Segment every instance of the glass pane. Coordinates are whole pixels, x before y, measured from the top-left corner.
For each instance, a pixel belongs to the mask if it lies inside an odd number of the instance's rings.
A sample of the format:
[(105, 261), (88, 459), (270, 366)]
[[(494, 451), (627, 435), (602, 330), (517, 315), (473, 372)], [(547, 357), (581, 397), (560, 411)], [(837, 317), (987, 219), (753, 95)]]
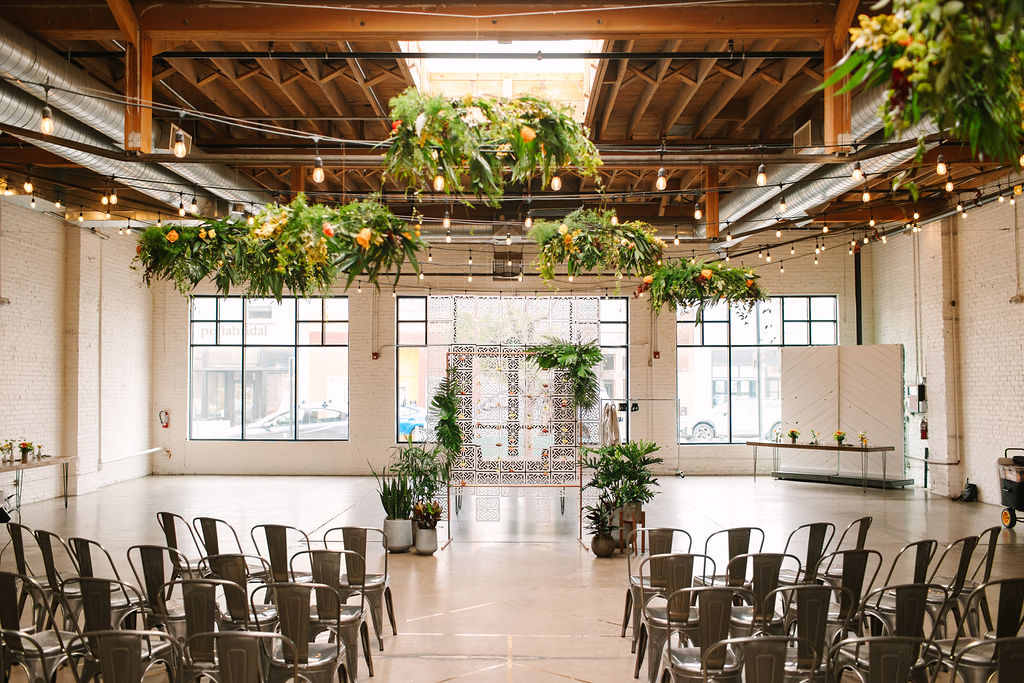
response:
[(316, 298), (316, 299), (297, 299), (298, 319), (304, 321), (321, 321), (323, 313), (323, 299)]
[(784, 322), (784, 343), (787, 345), (805, 345), (809, 343), (808, 334), (808, 323), (804, 322)]
[(677, 345), (692, 345), (700, 343), (700, 331), (699, 326), (689, 321), (682, 321), (677, 324)]
[(679, 419), (678, 434), (680, 443), (723, 443), (729, 440), (728, 349), (696, 348), (678, 348), (677, 353), (677, 382)]
[(191, 336), (191, 342), (193, 345), (210, 344), (216, 344), (216, 339), (215, 335), (216, 329), (216, 323), (212, 322), (196, 322), (192, 323)]
[(219, 316), (220, 320), (232, 320), (241, 321), (243, 317), (242, 306), (242, 299), (238, 297), (223, 297), (219, 299)]
[(325, 309), (325, 320), (338, 322), (339, 321), (348, 321), (349, 317), (349, 302), (348, 297), (336, 297), (324, 299)]
[(627, 322), (628, 300), (621, 298), (613, 298), (611, 299), (602, 299), (600, 302), (599, 316), (601, 321), (608, 322)]
[(758, 308), (759, 330), (759, 340), (761, 344), (781, 344), (781, 328), (780, 317), (781, 301), (778, 299), (772, 299), (768, 301), (760, 303)]
[(223, 345), (241, 345), (243, 337), (243, 323), (239, 321), (237, 322), (222, 322), (218, 323), (218, 344)]
[(695, 320), (696, 314), (696, 308), (685, 308), (681, 307), (677, 307), (677, 320), (682, 321), (691, 321)]
[(816, 320), (836, 320), (836, 297), (814, 297), (810, 299), (810, 307), (811, 319)]
[(237, 439), (241, 437), (241, 365), (241, 348), (196, 347), (192, 349), (191, 369), (190, 424), (190, 439)]
[(422, 321), (426, 320), (426, 299), (423, 297), (400, 297), (398, 300), (398, 320), (403, 321)]
[(347, 345), (349, 342), (349, 323), (344, 322), (338, 323), (325, 323), (325, 337), (324, 344), (329, 345)]
[(811, 344), (820, 345), (832, 345), (836, 344), (836, 324), (832, 322), (811, 322)]
[[(602, 401), (613, 401), (617, 403), (628, 399), (627, 373), (628, 356), (626, 348), (603, 348), (604, 361), (599, 375), (601, 384), (600, 394)], [(625, 441), (627, 437), (627, 420), (629, 415), (629, 411), (617, 411), (620, 437)]]
[(245, 352), (245, 422), (243, 434), (244, 439), (275, 440), (294, 438), (293, 410), (293, 393), (295, 348), (246, 347)]
[(781, 428), (781, 350), (776, 348), (759, 349), (760, 413), (761, 436), (768, 440), (774, 440)]
[(785, 297), (783, 303), (783, 310), (784, 320), (804, 320), (808, 319), (808, 301), (806, 297)]
[(425, 323), (419, 322), (400, 322), (398, 325), (398, 345), (424, 345), (426, 341)]
[(397, 439), (402, 442), (411, 433), (414, 441), (425, 441), (429, 398), (427, 394), (427, 349), (422, 347), (404, 347), (398, 349), (397, 362)]
[(758, 318), (756, 314), (756, 310), (748, 312), (744, 308), (738, 307), (734, 307), (731, 322), (731, 343), (737, 345), (756, 345), (758, 342)]
[(600, 326), (600, 345), (605, 346), (624, 346), (628, 344), (627, 333), (627, 325), (624, 323), (602, 323)]
[(193, 297), (191, 300), (191, 320), (212, 320), (216, 319), (216, 297)]
[[(771, 438), (773, 430), (778, 428), (780, 409), (778, 394), (779, 381), (778, 368), (779, 349), (735, 348), (732, 354), (731, 404), (732, 416), (732, 442), (742, 442), (748, 440), (766, 440)], [(771, 361), (770, 367), (761, 367), (765, 361)], [(774, 393), (774, 399), (769, 398), (769, 387)]]
[(344, 347), (301, 348), (298, 353), (297, 380), (297, 418), (299, 439), (344, 440), (349, 438), (348, 393), (349, 389), (348, 372), (348, 349)]
[(729, 319), (730, 306), (721, 302), (705, 307), (701, 318), (705, 321), (728, 321)]
[(704, 345), (727, 345), (729, 342), (729, 324), (726, 322), (705, 322), (703, 325), (703, 341)]
[(318, 322), (302, 322), (298, 324), (298, 344), (306, 346), (311, 345), (321, 345), (323, 341), (323, 336), (322, 323)]
[(295, 344), (295, 299), (285, 299), (280, 304), (271, 299), (248, 299), (246, 303), (246, 344)]

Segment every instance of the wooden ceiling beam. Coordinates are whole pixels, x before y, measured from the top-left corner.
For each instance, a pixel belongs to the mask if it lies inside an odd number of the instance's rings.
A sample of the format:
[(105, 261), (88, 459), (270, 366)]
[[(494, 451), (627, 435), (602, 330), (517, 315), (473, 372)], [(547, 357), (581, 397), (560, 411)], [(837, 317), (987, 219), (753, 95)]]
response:
[[(323, 71), (327, 66), (319, 60), (305, 59), (301, 62), (306, 69), (313, 77), (314, 82), (339, 117), (355, 117), (355, 111), (337, 84), (333, 82), (333, 76), (327, 79), (323, 75)], [(362, 138), (362, 129), (350, 121), (343, 121), (340, 126), (350, 138)], [(308, 49), (309, 45), (299, 44), (295, 47), (300, 50)]]
[[(679, 120), (685, 109), (704, 81), (710, 74), (716, 64), (716, 60), (707, 60), (700, 62), (697, 71), (697, 76), (693, 84), (684, 83), (680, 88), (662, 123), (662, 130), (667, 131)], [(728, 42), (722, 40), (709, 42), (705, 48), (708, 52), (719, 52), (725, 49)]]
[(121, 33), (123, 38), (132, 44), (136, 44), (141, 33), (139, 21), (133, 8), (129, 0), (107, 0), (107, 4)]
[(781, 90), (787, 84), (800, 72), (809, 60), (805, 58), (784, 61), (781, 77), (778, 81), (778, 86), (770, 82), (761, 85), (747, 100), (747, 110), (743, 119), (734, 126), (729, 135), (733, 135), (744, 126), (766, 106)]
[[(599, 139), (605, 135), (614, 105), (622, 85), (625, 75), (628, 70), (628, 60), (623, 60), (618, 61), (615, 81), (611, 85), (604, 102), (600, 124), (593, 132), (594, 139)], [(624, 52), (631, 52), (634, 44), (634, 40), (627, 40), (622, 50)]]
[[(626, 130), (626, 138), (632, 138), (637, 126), (654, 98), (672, 63), (672, 59), (659, 59), (656, 64), (654, 79), (646, 85), (635, 105), (630, 117)], [(683, 41), (677, 40), (663, 42), (662, 50), (668, 52), (676, 52)]]
[[(375, 115), (381, 118), (380, 122), (386, 136), (390, 131), (390, 126), (385, 119), (387, 112), (384, 111), (383, 106), (377, 100), (371, 86), (367, 84), (366, 80), (363, 75), (362, 69), (357, 59), (346, 59), (349, 66), (350, 73), (355, 80)], [(339, 48), (343, 50), (348, 50), (349, 48), (344, 41), (340, 41)]]
[(205, 89), (200, 89), (197, 83), (201, 80), (197, 70), (197, 64), (194, 60), (174, 59), (168, 59), (168, 63), (186, 81), (219, 109), (221, 113), (231, 116), (248, 116), (252, 114), (244, 104), (218, 82), (208, 83)]
[[(601, 99), (601, 95), (608, 66), (608, 60), (600, 60), (597, 64), (591, 91), (587, 100), (587, 110), (584, 117), (584, 124), (588, 129), (593, 130), (598, 108), (598, 104)], [(600, 51), (604, 51), (612, 46), (612, 41), (604, 41)]]
[[(301, 116), (319, 116), (321, 112), (313, 100), (300, 86), (293, 82), (285, 82), (283, 71), (283, 65), (281, 61), (268, 58), (257, 58), (257, 62), (270, 77), (287, 99), (295, 108)], [(310, 120), (309, 125), (314, 133), (324, 135), (325, 130), (320, 122)]]
[[(695, 140), (729, 103), (744, 84), (756, 73), (765, 60), (756, 58), (743, 61), (740, 78), (726, 83), (718, 88), (695, 119), (691, 136)], [(780, 42), (777, 40), (756, 40), (752, 45), (752, 51), (770, 51)]]

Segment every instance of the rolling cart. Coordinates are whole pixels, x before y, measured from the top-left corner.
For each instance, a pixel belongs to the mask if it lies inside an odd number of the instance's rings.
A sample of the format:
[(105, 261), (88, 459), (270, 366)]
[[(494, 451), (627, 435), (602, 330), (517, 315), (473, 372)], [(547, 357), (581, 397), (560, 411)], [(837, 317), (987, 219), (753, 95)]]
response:
[(1006, 448), (1004, 452), (1004, 457), (997, 459), (997, 469), (1000, 482), (1002, 511), (1001, 516), (1002, 525), (1008, 529), (1013, 528), (1017, 522), (1017, 511), (1024, 511), (1024, 455), (1009, 456), (1011, 451), (1024, 453), (1024, 448)]

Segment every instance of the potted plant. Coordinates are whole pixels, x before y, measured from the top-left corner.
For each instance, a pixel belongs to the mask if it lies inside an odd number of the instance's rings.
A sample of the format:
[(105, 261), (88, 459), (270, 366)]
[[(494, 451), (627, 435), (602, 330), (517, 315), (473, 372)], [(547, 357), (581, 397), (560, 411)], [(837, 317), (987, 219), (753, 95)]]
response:
[(797, 443), (797, 440), (800, 435), (799, 431), (795, 429), (792, 429), (787, 432), (787, 436), (790, 438), (792, 443), (795, 444)]
[(636, 526), (635, 522), (640, 518), (643, 504), (653, 499), (658, 483), (650, 470), (651, 465), (663, 462), (663, 458), (651, 456), (660, 448), (652, 442), (638, 441), (598, 448), (590, 451), (592, 457), (583, 456), (583, 466), (594, 470), (594, 476), (585, 488), (594, 488), (609, 492), (616, 504), (615, 516), (617, 520), (620, 509), (626, 534)]
[(375, 472), (374, 475), (377, 479), (379, 496), (386, 515), (383, 525), (385, 537), (385, 547), (389, 552), (396, 553), (406, 552), (413, 544), (413, 534), (410, 520), (413, 504), (413, 497), (411, 485), (407, 477), (391, 475), (378, 476)]
[(603, 492), (596, 504), (586, 506), (586, 528), (593, 534), (591, 540), (591, 549), (597, 557), (606, 558), (612, 555), (618, 543), (611, 534), (619, 527), (615, 524), (617, 512), (617, 505), (613, 495), (609, 492)]
[(840, 430), (836, 430), (833, 435), (834, 438), (838, 446), (843, 447), (846, 436), (845, 431)]
[(23, 441), (19, 443), (19, 449), (22, 462), (27, 462), (32, 453), (34, 446), (32, 442), (27, 441)]
[(417, 528), (415, 540), (415, 549), (417, 554), (424, 555), (432, 555), (437, 549), (437, 525), (442, 514), (442, 507), (439, 501), (433, 500), (417, 502), (413, 508), (413, 521)]

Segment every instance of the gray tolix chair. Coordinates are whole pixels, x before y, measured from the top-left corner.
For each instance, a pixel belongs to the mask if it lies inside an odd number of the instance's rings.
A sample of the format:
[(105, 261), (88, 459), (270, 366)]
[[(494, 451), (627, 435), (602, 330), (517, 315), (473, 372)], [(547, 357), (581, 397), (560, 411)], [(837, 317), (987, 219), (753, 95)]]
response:
[[(690, 553), (692, 549), (692, 536), (683, 529), (663, 527), (641, 527), (630, 532), (626, 540), (627, 574), (628, 581), (622, 625), (620, 637), (625, 637), (627, 626), (632, 624), (632, 635), (631, 652), (635, 652), (644, 604), (664, 587), (662, 572), (657, 562), (649, 566), (649, 575), (645, 584), (634, 571), (634, 564), (638, 567), (646, 558), (658, 555), (667, 555), (675, 552)], [(685, 547), (681, 544), (685, 538)]]
[[(27, 672), (29, 683), (48, 683), (56, 680), (57, 668), (68, 662), (74, 651), (70, 649), (70, 643), (79, 634), (77, 630), (63, 631), (56, 628), (48, 628), (44, 625), (56, 623), (51, 610), (52, 596), (38, 583), (30, 577), (15, 573), (0, 571), (0, 674), (8, 675), (13, 666), (20, 666)], [(25, 613), (26, 607), (31, 607), (27, 619)]]
[[(202, 675), (221, 683), (272, 683), (277, 680), (303, 681), (307, 679), (300, 664), (300, 651), (290, 639), (278, 633), (233, 631), (201, 634), (188, 639), (184, 645), (184, 672), (202, 671)], [(349, 683), (347, 676), (343, 675), (338, 683)], [(279, 655), (276, 663), (272, 657)], [(289, 658), (284, 655), (289, 653), (293, 655)], [(211, 659), (207, 661), (207, 650)]]
[[(841, 641), (831, 648), (828, 659), (830, 680), (839, 681), (847, 673), (861, 683), (916, 683), (919, 678), (914, 665), (921, 660), (939, 661), (941, 657), (935, 644), (928, 645), (925, 639), (902, 636), (851, 637)], [(857, 668), (849, 664), (851, 659), (863, 663)]]
[[(340, 585), (343, 595), (353, 594), (361, 588), (365, 592), (375, 633), (378, 639), (379, 649), (383, 652), (383, 611), (385, 606), (393, 633), (397, 636), (397, 631), (388, 563), (389, 554), (385, 550), (387, 538), (383, 530), (369, 527), (346, 526), (329, 529), (323, 537), (325, 547), (330, 548), (330, 544), (341, 540), (343, 548), (357, 554), (345, 556), (346, 572), (341, 578)], [(368, 551), (374, 548), (381, 548), (376, 554), (376, 560), (371, 564), (371, 556)], [(367, 543), (371, 535), (379, 538), (380, 542)]]
[[(709, 648), (702, 659), (703, 679), (704, 683), (732, 681), (748, 683), (785, 683), (789, 681), (808, 681), (820, 667), (820, 655), (811, 643), (804, 638), (783, 635), (735, 638), (720, 641)], [(740, 671), (736, 671), (729, 664), (728, 658), (721, 658), (719, 650), (724, 654), (731, 651), (741, 663)], [(807, 652), (806, 658), (790, 658), (789, 653), (794, 650)], [(715, 662), (722, 663), (716, 667)]]
[(783, 550), (783, 554), (797, 555), (800, 559), (800, 568), (796, 571), (785, 568), (781, 570), (779, 579), (780, 585), (791, 585), (808, 582), (813, 578), (811, 574), (814, 568), (833, 540), (836, 528), (832, 522), (815, 522), (801, 525), (789, 534)]

